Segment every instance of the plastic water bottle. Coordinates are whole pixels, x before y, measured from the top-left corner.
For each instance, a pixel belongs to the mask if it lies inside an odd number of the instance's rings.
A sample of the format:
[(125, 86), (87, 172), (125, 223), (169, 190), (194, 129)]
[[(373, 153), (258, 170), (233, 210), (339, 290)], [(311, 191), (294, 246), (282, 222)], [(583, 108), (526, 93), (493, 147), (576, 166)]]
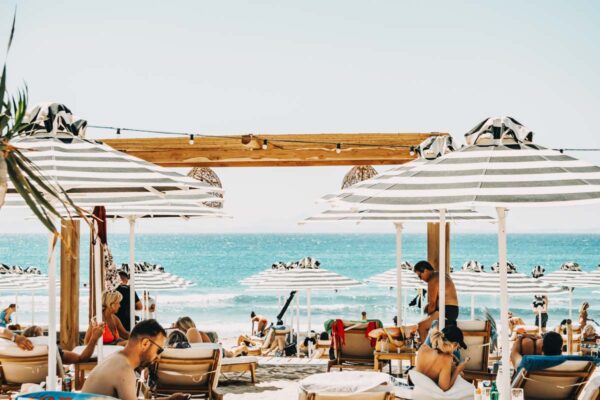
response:
[(63, 391), (67, 392), (71, 392), (73, 388), (72, 385), (72, 378), (70, 375), (70, 373), (68, 373), (64, 376), (63, 380), (62, 385), (63, 383)]

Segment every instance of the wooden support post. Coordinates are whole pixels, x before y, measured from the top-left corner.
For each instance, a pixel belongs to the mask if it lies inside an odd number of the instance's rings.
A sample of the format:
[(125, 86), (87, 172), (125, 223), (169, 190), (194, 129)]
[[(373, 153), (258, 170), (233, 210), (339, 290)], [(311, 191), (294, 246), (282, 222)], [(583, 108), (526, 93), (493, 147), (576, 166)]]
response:
[[(439, 223), (427, 223), (427, 250), (428, 256), (427, 258), (429, 262), (434, 268), (436, 270), (438, 270), (439, 262)], [(446, 223), (446, 236), (445, 234), (446, 242), (446, 272), (450, 274), (450, 227), (449, 223)]]
[(60, 297), (60, 345), (62, 349), (71, 350), (79, 344), (79, 280), (80, 258), (80, 220), (61, 220), (61, 233), (62, 237), (61, 246), (60, 269), (61, 284)]

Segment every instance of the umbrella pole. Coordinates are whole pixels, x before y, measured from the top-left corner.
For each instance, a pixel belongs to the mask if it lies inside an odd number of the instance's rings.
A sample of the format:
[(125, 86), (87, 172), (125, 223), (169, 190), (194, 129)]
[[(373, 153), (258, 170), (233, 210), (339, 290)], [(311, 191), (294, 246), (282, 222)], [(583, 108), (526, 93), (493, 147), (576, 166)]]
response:
[[(307, 316), (308, 322), (307, 337), (310, 335), (311, 331), (311, 288), (307, 289)], [(308, 356), (311, 357), (312, 355), (312, 348), (310, 340), (307, 344), (308, 352)]]
[(130, 331), (135, 325), (135, 259), (135, 226), (136, 218), (132, 216), (128, 218), (129, 222), (129, 264), (129, 273), (130, 281), (129, 279), (130, 293)]
[(439, 329), (441, 330), (445, 328), (445, 299), (446, 267), (446, 242), (445, 238), (446, 228), (446, 209), (440, 209), (439, 214), (439, 260), (438, 270), (439, 276)]
[[(102, 310), (102, 293), (101, 270), (101, 249), (100, 240), (99, 236), (96, 236), (94, 246), (94, 285), (96, 313), (96, 322), (101, 323), (103, 319)], [(100, 337), (97, 344), (97, 359), (99, 365), (103, 360), (103, 339), (104, 338)]]
[(297, 351), (296, 355), (299, 356), (299, 351), (300, 331), (300, 319), (299, 300), (299, 296), (296, 296), (296, 326), (297, 330), (296, 337), (296, 351)]
[(47, 390), (52, 391), (57, 390), (57, 360), (56, 337), (56, 267), (55, 246), (57, 243), (56, 239), (51, 233), (49, 236), (48, 272), (49, 288), (48, 292), (49, 298), (48, 323), (48, 343), (49, 347), (48, 352), (48, 367)]
[(474, 294), (471, 294), (471, 320), (474, 320), (475, 318), (475, 301)]
[(398, 327), (402, 326), (403, 321), (402, 304), (402, 269), (401, 265), (402, 253), (402, 233), (403, 227), (402, 223), (395, 223), (396, 233), (396, 267), (397, 279), (396, 283), (397, 291), (396, 297), (397, 319), (397, 325)]
[(569, 288), (569, 320), (570, 318), (572, 322), (572, 317), (573, 299), (573, 288)]
[(308, 324), (308, 328), (307, 332), (310, 332), (311, 330), (311, 288), (307, 289), (307, 314)]
[(31, 324), (32, 326), (34, 325), (35, 309), (35, 290), (32, 291), (32, 296), (31, 300), (32, 308), (31, 306), (32, 312)]
[[(20, 309), (19, 302), (19, 292), (16, 292), (15, 297), (15, 304), (16, 304), (18, 308), (16, 309)], [(19, 312), (15, 313), (15, 324), (18, 324), (19, 317), (18, 316)]]
[(507, 259), (506, 224), (506, 209), (503, 207), (497, 207), (498, 221), (498, 241), (500, 277), (500, 337), (501, 341), (500, 345), (502, 350), (502, 373), (498, 378), (500, 382), (499, 388), (502, 400), (507, 400), (511, 398), (510, 389), (510, 357), (509, 340), (508, 307)]

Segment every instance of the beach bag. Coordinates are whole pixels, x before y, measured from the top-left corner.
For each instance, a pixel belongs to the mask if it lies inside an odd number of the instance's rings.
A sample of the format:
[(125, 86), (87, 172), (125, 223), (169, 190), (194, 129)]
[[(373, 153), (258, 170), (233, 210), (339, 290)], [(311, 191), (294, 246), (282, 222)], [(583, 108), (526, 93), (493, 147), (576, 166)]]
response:
[(401, 352), (406, 346), (405, 338), (401, 330), (398, 330), (397, 334), (393, 335), (387, 328), (381, 328), (384, 334), (377, 337), (377, 341), (375, 346), (375, 350), (379, 352), (397, 352), (399, 348)]
[(289, 344), (284, 348), (284, 352), (285, 356), (291, 356), (296, 355), (296, 350), (297, 352), (296, 346), (296, 342), (294, 342)]

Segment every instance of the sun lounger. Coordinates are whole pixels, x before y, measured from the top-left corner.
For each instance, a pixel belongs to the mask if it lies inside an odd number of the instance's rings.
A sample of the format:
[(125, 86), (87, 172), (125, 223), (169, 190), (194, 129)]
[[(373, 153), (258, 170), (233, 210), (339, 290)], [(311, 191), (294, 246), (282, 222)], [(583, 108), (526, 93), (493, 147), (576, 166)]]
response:
[(459, 376), (455, 382), (452, 388), (446, 391), (442, 391), (436, 382), (435, 382), (425, 375), (413, 369), (409, 371), (409, 376), (414, 385), (413, 395), (412, 400), (462, 400), (473, 399), (474, 386)]
[(242, 356), (239, 357), (222, 358), (221, 365), (221, 375), (225, 376), (225, 378), (228, 378), (226, 374), (234, 372), (244, 374), (242, 373), (249, 372), (250, 374), (252, 383), (256, 383), (256, 369), (258, 365), (258, 359), (253, 356)]
[(333, 330), (332, 335), (336, 356), (335, 360), (330, 360), (328, 364), (328, 372), (333, 367), (341, 369), (345, 367), (362, 368), (374, 368), (374, 346), (371, 339), (367, 335), (368, 323), (358, 323), (350, 321), (336, 320), (335, 325), (340, 321), (343, 326), (343, 336)]
[[(39, 384), (45, 381), (48, 374), (48, 342), (47, 337), (40, 337), (36, 338), (30, 338), (34, 345), (34, 349), (30, 351), (20, 349), (15, 343), (8, 341), (2, 341), (0, 348), (0, 376), (3, 392), (9, 389), (14, 389), (18, 388), (25, 383), (30, 383)], [(57, 375), (63, 376), (63, 366), (57, 353)]]
[(157, 374), (157, 384), (156, 393), (160, 395), (181, 392), (190, 393), (194, 395), (201, 395), (207, 398), (214, 398), (217, 394), (215, 390), (218, 384), (221, 362), (221, 345), (210, 343), (195, 344), (192, 348), (183, 349), (167, 348), (162, 354), (158, 363)]
[(334, 400), (338, 399), (351, 400), (391, 400), (395, 398), (393, 394), (394, 388), (390, 377), (386, 374), (374, 372), (352, 371), (345, 371), (343, 372), (330, 372), (311, 375), (300, 382), (299, 396), (299, 400)]
[[(563, 399), (561, 400), (577, 399), (579, 395), (591, 377), (595, 369), (595, 363), (588, 358), (572, 356), (525, 356), (521, 364), (522, 367), (518, 372), (512, 383), (513, 388), (523, 388), (525, 393), (525, 400), (546, 400)], [(548, 363), (555, 359), (557, 360), (553, 364), (565, 360), (559, 364), (545, 369), (535, 369), (535, 363)]]
[(467, 349), (460, 349), (461, 359), (463, 360), (469, 357), (470, 359), (467, 363), (463, 375), (463, 377), (468, 381), (477, 383), (480, 380), (495, 380), (495, 375), (490, 372), (488, 368), (489, 355), (490, 351), (491, 329), (490, 321), (486, 320), (470, 320), (466, 321), (457, 321), (458, 327), (463, 331), (464, 339)]

